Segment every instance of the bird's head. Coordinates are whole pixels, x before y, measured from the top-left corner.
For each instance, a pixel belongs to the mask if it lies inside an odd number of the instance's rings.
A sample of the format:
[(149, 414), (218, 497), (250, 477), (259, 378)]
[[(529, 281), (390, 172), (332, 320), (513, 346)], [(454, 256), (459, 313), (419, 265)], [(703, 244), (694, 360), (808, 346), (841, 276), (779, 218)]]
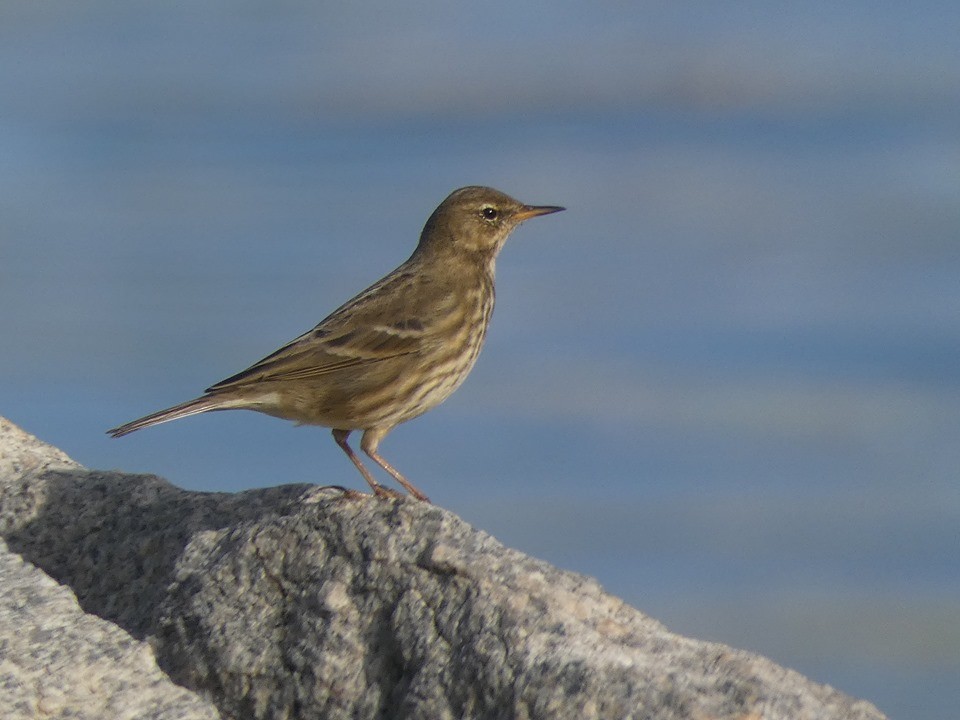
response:
[(437, 208), (428, 220), (421, 235), (418, 251), (437, 252), (451, 251), (464, 254), (476, 254), (487, 259), (494, 259), (510, 234), (521, 222), (530, 218), (565, 210), (557, 206), (534, 206), (526, 205), (493, 188), (478, 186), (471, 186), (458, 189), (449, 195)]

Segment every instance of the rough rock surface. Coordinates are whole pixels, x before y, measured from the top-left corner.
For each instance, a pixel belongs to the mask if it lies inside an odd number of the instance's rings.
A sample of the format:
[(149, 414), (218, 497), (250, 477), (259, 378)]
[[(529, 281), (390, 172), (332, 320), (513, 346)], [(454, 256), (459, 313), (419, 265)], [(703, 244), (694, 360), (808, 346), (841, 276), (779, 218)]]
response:
[[(48, 673), (46, 687), (60, 689), (62, 706), (89, 701), (90, 689), (77, 690), (76, 671), (34, 649), (86, 638), (94, 649), (72, 653), (83, 663), (107, 654), (139, 676), (142, 685), (96, 686), (107, 717), (215, 717), (199, 700), (176, 688), (165, 693), (172, 706), (178, 696), (199, 704), (175, 713), (117, 709), (144, 699), (158, 683), (140, 639), (151, 641), (161, 668), (177, 683), (210, 699), (226, 718), (597, 718), (882, 719), (878, 710), (753, 654), (672, 634), (657, 622), (603, 592), (596, 582), (512, 551), (443, 509), (415, 502), (351, 497), (335, 489), (291, 485), (231, 495), (184, 492), (156, 477), (87, 470), (0, 417), (0, 530), (11, 550), (72, 590), (91, 619), (66, 626), (61, 617), (71, 611), (67, 590), (50, 588), (68, 598), (35, 621), (49, 630), (15, 644), (0, 636), (0, 692), (15, 697), (8, 668), (35, 664)], [(23, 607), (23, 592), (6, 580), (15, 563), (0, 564), (0, 606)]]
[(73, 594), (8, 550), (0, 539), (0, 716), (7, 720), (71, 717), (77, 720), (115, 718), (166, 720), (210, 720), (221, 717), (214, 705), (172, 682), (159, 668), (148, 644), (137, 641), (119, 627), (81, 610)]

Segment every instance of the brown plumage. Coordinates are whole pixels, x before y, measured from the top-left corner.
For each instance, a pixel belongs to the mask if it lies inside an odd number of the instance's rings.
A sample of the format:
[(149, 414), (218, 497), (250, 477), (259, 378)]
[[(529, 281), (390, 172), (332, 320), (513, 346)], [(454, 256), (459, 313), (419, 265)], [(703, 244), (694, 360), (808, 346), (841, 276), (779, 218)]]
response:
[(204, 412), (232, 409), (254, 410), (299, 423), (332, 427), (334, 438), (378, 496), (395, 495), (377, 483), (346, 441), (351, 431), (362, 430), (361, 449), (418, 500), (429, 499), (378, 454), (378, 444), (395, 425), (419, 416), (443, 401), (464, 381), (480, 352), (494, 306), (494, 271), (496, 257), (512, 230), (524, 220), (564, 209), (556, 206), (527, 206), (490, 187), (466, 187), (455, 191), (442, 202), (426, 222), (417, 247), (409, 259), (378, 282), (351, 299), (310, 330), (247, 369), (208, 388), (203, 396), (152, 414), (108, 431), (115, 438), (146, 427)]

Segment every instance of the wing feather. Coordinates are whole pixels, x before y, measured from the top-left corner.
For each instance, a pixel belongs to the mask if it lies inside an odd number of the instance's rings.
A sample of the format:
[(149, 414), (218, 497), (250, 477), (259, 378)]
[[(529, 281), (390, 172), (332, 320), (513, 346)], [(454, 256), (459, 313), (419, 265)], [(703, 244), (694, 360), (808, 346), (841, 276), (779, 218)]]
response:
[[(437, 342), (435, 335), (436, 322), (456, 309), (453, 296), (443, 293), (439, 295), (441, 302), (430, 307), (421, 307), (415, 302), (421, 294), (411, 291), (411, 284), (425, 281), (407, 262), (398, 269), (340, 307), (311, 330), (290, 342), (245, 370), (211, 386), (206, 392), (219, 392), (265, 381), (301, 380), (319, 377), (420, 352)], [(432, 318), (427, 323), (420, 318)]]
[(423, 344), (424, 331), (406, 329), (398, 331), (391, 326), (377, 325), (352, 329), (346, 332), (333, 333), (317, 328), (301, 336), (245, 370), (211, 386), (206, 392), (216, 392), (264, 381), (300, 380), (319, 377), (352, 368), (377, 363), (418, 352)]

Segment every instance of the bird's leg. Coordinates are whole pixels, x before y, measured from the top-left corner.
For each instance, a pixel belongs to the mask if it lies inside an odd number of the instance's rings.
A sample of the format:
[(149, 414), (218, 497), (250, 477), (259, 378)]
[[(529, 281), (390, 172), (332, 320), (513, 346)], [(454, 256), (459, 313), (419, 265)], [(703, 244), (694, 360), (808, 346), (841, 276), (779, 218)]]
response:
[(384, 487), (375, 481), (373, 477), (349, 445), (347, 440), (351, 431), (347, 430), (334, 429), (332, 433), (335, 441), (347, 455), (373, 490), (374, 494), (380, 497), (396, 498), (401, 497), (399, 494)]
[(361, 441), (361, 449), (382, 468), (387, 472), (413, 496), (418, 500), (430, 503), (429, 498), (411, 483), (397, 470), (386, 461), (377, 451), (379, 443), (389, 430), (377, 429), (369, 429), (364, 432)]

